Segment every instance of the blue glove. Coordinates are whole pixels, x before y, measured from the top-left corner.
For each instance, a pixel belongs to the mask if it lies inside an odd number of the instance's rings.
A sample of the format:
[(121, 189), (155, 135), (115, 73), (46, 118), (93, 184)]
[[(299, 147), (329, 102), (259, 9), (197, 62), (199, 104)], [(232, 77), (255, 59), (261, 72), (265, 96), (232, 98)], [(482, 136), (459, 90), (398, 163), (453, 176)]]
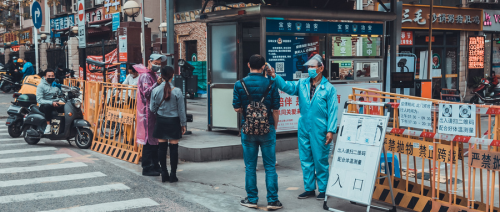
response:
[(60, 90), (62, 86), (60, 86), (62, 85), (54, 81), (52, 84), (52, 87), (58, 87)]

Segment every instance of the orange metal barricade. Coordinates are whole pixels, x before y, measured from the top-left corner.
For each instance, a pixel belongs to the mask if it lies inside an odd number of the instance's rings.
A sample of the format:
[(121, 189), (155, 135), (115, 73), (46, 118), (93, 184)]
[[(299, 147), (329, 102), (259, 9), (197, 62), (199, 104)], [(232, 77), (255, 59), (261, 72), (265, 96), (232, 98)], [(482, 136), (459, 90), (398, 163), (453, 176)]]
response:
[[(380, 176), (390, 174), (396, 195), (395, 200), (396, 205), (417, 211), (499, 211), (500, 191), (499, 185), (500, 177), (500, 153), (498, 149), (500, 142), (498, 136), (500, 120), (500, 106), (482, 105), (476, 105), (476, 137), (451, 135), (437, 133), (437, 127), (438, 107), (440, 103), (453, 104), (460, 104), (460, 103), (416, 97), (357, 88), (353, 88), (353, 93), (348, 99), (357, 101), (361, 97), (368, 100), (384, 101), (390, 100), (392, 107), (392, 120), (389, 124), (384, 145), (388, 153), (392, 154), (390, 173), (379, 172)], [(408, 99), (432, 102), (432, 130), (419, 130), (408, 128), (404, 128), (399, 125), (399, 103), (401, 99)], [(389, 189), (387, 180), (381, 180), (376, 183), (373, 198), (390, 203), (392, 202), (387, 196)], [(355, 105), (350, 105), (347, 112), (360, 113), (368, 113), (381, 112), (382, 108), (361, 108)], [(482, 122), (487, 122), (487, 129), (483, 126)], [(394, 172), (399, 169), (399, 173)]]

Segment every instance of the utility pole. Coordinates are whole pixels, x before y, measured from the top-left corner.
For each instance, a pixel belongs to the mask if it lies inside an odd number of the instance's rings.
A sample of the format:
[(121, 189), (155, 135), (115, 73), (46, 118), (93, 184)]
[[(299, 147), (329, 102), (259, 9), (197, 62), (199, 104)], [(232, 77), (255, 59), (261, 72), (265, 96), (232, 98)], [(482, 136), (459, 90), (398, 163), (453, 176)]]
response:
[(146, 57), (145, 52), (147, 47), (145, 45), (145, 37), (144, 14), (144, 0), (141, 0), (141, 28), (142, 32), (141, 35), (142, 57), (142, 61), (144, 66), (147, 66), (146, 61)]
[(432, 37), (433, 39), (432, 32), (433, 32), (432, 25), (433, 19), (432, 21), (433, 11), (433, 0), (430, 0), (429, 24), (429, 34), (428, 53), (428, 66), (427, 75), (429, 80), (432, 80), (431, 71), (432, 65)]
[(172, 66), (173, 66), (174, 58), (174, 0), (165, 0), (166, 2), (166, 13), (167, 33), (167, 65)]

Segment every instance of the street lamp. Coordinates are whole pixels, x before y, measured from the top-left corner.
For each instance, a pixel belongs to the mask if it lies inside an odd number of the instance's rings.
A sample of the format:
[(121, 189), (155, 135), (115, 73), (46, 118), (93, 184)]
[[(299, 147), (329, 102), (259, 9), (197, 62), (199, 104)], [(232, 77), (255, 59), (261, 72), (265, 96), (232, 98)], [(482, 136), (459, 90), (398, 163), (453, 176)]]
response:
[(167, 31), (167, 24), (168, 23), (164, 22), (160, 24), (159, 27), (159, 31), (163, 33), (166, 33)]
[(47, 34), (41, 34), (40, 37), (41, 40), (45, 41), (47, 38)]
[(132, 17), (132, 21), (135, 22), (135, 17), (137, 17), (141, 8), (138, 4), (137, 2), (130, 0), (123, 5), (122, 10), (126, 15)]

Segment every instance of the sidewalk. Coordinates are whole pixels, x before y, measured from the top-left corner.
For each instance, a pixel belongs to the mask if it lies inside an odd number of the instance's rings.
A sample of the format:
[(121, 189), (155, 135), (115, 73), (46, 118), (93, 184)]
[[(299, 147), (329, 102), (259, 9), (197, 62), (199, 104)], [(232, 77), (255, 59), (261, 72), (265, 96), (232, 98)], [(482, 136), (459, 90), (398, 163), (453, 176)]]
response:
[[(187, 113), (193, 115), (193, 122), (188, 122), (188, 131), (192, 131), (192, 135), (184, 135), (179, 145), (179, 158), (183, 160), (194, 162), (219, 161), (220, 160), (239, 159), (243, 159), (243, 151), (241, 145), (241, 141), (237, 131), (221, 130), (207, 131), (208, 117), (207, 98), (197, 98), (196, 100), (188, 99), (187, 108)], [(290, 134), (283, 134), (277, 135), (277, 140), (276, 151), (279, 152), (297, 149), (298, 147), (296, 133), (292, 133)]]

